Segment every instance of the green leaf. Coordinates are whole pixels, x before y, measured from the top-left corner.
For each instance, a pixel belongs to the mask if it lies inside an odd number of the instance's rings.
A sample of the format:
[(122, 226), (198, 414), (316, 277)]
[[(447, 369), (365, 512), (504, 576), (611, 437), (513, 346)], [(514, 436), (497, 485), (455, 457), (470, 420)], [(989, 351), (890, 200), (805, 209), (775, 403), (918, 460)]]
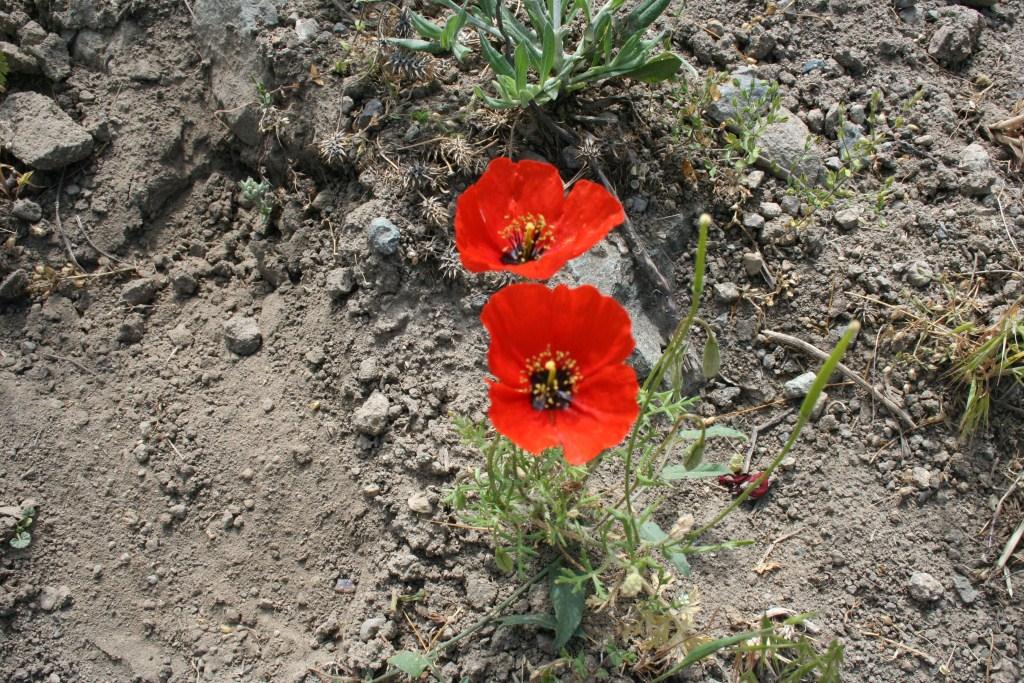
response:
[(668, 558), (671, 563), (675, 566), (682, 576), (689, 577), (691, 573), (691, 568), (685, 554), (681, 553), (671, 553)]
[(660, 526), (655, 521), (647, 521), (640, 526), (639, 531), (641, 539), (652, 545), (656, 545), (661, 543), (668, 538), (668, 534), (662, 530)]
[(534, 626), (553, 631), (557, 629), (557, 623), (554, 617), (548, 614), (524, 614), (520, 615), (509, 615), (496, 619), (497, 623), (505, 625), (522, 626)]
[(418, 679), (432, 664), (431, 660), (421, 654), (410, 651), (404, 650), (398, 652), (387, 660), (389, 664), (400, 670), (412, 679)]
[(670, 669), (654, 679), (651, 683), (659, 683), (666, 680), (695, 663), (707, 657), (721, 649), (755, 638), (759, 638), (766, 634), (770, 633), (772, 629), (768, 628), (754, 631), (747, 631), (720, 639), (702, 644), (689, 651), (686, 657)]
[(31, 542), (31, 534), (27, 531), (21, 531), (11, 538), (9, 542), (10, 546), (16, 549), (22, 549), (27, 547)]
[(626, 18), (624, 28), (624, 33), (632, 34), (636, 34), (641, 32), (649, 26), (662, 14), (672, 0), (645, 0), (632, 11)]
[(556, 62), (556, 37), (552, 27), (548, 24), (543, 33), (543, 48), (539, 73), (539, 82), (543, 83), (549, 76)]
[(466, 13), (464, 10), (449, 18), (441, 35), (440, 40), (441, 45), (447, 49), (451, 49), (455, 42), (456, 37), (458, 33), (466, 23)]
[[(738, 430), (722, 425), (712, 425), (704, 430), (705, 438), (723, 437), (724, 438), (734, 438), (746, 440), (746, 435)], [(692, 440), (699, 439), (701, 435), (701, 430), (685, 430), (679, 432), (678, 435), (681, 439)]]
[(672, 52), (666, 52), (658, 55), (649, 60), (641, 66), (621, 75), (627, 77), (647, 83), (655, 83), (673, 78), (682, 66), (683, 60)]
[(716, 463), (703, 463), (689, 470), (681, 465), (670, 465), (664, 468), (661, 472), (661, 477), (666, 481), (673, 481), (687, 479), (695, 479), (715, 477), (731, 473), (731, 470), (727, 466)]
[(496, 75), (503, 75), (513, 79), (515, 75), (514, 70), (502, 54), (497, 51), (483, 35), (479, 35), (481, 51), (486, 60)]
[(514, 56), (515, 66), (515, 82), (517, 91), (521, 91), (526, 87), (529, 64), (529, 56), (523, 43), (517, 45)]
[(435, 41), (440, 39), (443, 33), (442, 29), (425, 18), (421, 15), (411, 10), (407, 10), (407, 15), (415, 31), (420, 35)]
[(708, 327), (708, 338), (704, 348), (702, 360), (702, 374), (707, 379), (711, 379), (715, 377), (719, 374), (721, 361), (719, 347), (716, 336)]
[(513, 559), (510, 553), (502, 546), (496, 546), (495, 551), (495, 560), (496, 564), (500, 570), (506, 573), (510, 573), (513, 571), (514, 565)]
[(427, 52), (433, 54), (440, 54), (450, 51), (438, 42), (426, 41), (426, 40), (406, 38), (390, 38), (384, 38), (387, 43), (400, 46), (413, 51)]
[(555, 612), (555, 634), (554, 647), (556, 651), (561, 650), (569, 641), (581, 623), (584, 610), (586, 594), (585, 590), (579, 584), (560, 583), (556, 580), (551, 584), (550, 596)]
[(705, 439), (704, 434), (692, 444), (682, 466), (688, 471), (692, 471), (699, 467), (702, 462), (705, 448)]

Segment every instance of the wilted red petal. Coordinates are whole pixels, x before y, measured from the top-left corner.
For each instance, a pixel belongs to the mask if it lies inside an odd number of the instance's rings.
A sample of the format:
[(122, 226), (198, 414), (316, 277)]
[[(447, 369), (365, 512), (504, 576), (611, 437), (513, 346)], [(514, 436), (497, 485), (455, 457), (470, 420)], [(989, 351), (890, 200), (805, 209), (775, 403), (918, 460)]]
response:
[(537, 454), (547, 448), (561, 446), (568, 463), (583, 464), (623, 439), (638, 416), (636, 372), (623, 362), (634, 347), (628, 314), (618, 303), (589, 286), (574, 288), (560, 286), (552, 290), (540, 284), (516, 284), (498, 291), (484, 307), (481, 318), (491, 337), (488, 359), (490, 370), (498, 379), (490, 385), (490, 417), (496, 429), (524, 450)]
[(491, 162), (484, 174), (460, 196), (457, 202), (455, 221), (456, 245), (464, 266), (473, 273), (491, 270), (507, 271), (531, 279), (546, 279), (552, 276), (570, 259), (584, 253), (624, 219), (622, 208), (618, 201), (600, 185), (586, 181), (578, 181), (567, 198), (557, 170), (552, 164), (528, 160), (513, 162), (506, 158), (497, 158)]

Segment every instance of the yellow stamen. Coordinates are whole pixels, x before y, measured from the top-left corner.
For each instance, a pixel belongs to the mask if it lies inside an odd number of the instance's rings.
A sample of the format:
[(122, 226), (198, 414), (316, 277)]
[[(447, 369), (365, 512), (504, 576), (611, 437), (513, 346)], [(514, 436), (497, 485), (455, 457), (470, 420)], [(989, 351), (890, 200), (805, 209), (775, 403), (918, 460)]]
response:
[(556, 389), (558, 388), (557, 375), (557, 366), (554, 360), (548, 360), (545, 364), (545, 368), (548, 372), (547, 385)]
[(525, 224), (523, 247), (524, 254), (532, 254), (537, 226), (533, 221), (529, 221)]

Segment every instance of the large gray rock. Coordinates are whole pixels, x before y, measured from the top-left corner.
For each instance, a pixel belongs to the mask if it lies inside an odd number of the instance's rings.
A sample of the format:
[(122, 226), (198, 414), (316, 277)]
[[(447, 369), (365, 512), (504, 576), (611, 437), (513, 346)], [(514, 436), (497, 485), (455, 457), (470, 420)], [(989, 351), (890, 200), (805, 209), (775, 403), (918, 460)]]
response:
[(37, 59), (43, 75), (54, 81), (64, 81), (71, 73), (69, 52), (66, 42), (59, 36), (53, 33), (47, 33), (39, 42), (29, 45), (23, 43), (22, 48)]
[(48, 97), (34, 92), (20, 92), (9, 95), (0, 107), (0, 145), (10, 150), (13, 155), (33, 168), (40, 170), (57, 170), (88, 157), (93, 149), (93, 139), (86, 130), (77, 124)]
[[(776, 115), (780, 120), (768, 126), (756, 142), (761, 152), (757, 164), (780, 178), (787, 179), (794, 174), (809, 184), (818, 184), (823, 168), (820, 153), (807, 143), (810, 130), (795, 114), (784, 108), (779, 108)], [(708, 107), (704, 114), (718, 125), (726, 124), (735, 130), (739, 112), (750, 108), (757, 102), (762, 110), (758, 114), (767, 115), (769, 110), (768, 96), (770, 84), (756, 77), (751, 69), (744, 67), (733, 72), (730, 76), (730, 82), (720, 87), (720, 98)]]
[(0, 41), (0, 52), (7, 61), (8, 67), (10, 73), (16, 73), (33, 75), (40, 73), (40, 67), (38, 59), (33, 55), (13, 44), (8, 42)]
[(985, 23), (984, 17), (977, 11), (966, 7), (952, 6), (941, 9), (939, 24), (928, 46), (929, 55), (946, 66), (955, 67), (970, 58), (976, 48)]
[(259, 56), (253, 36), (261, 26), (276, 26), (279, 21), (279, 9), (284, 5), (283, 0), (197, 0), (193, 3), (194, 25), (201, 53), (211, 61), (210, 76), (211, 91), (219, 103), (227, 124), (238, 139), (250, 146), (258, 146), (263, 135), (259, 128), (260, 112), (253, 102), (255, 94), (253, 80), (264, 81), (268, 70)]

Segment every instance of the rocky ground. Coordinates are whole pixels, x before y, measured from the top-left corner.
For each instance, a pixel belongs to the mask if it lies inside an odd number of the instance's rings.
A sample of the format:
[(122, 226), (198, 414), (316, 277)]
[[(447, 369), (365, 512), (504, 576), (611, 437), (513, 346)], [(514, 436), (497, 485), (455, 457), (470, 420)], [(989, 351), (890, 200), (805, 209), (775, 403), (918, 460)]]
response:
[[(990, 427), (968, 441), (957, 437), (962, 394), (899, 333), (907, 324), (894, 307), (967, 299), (978, 319), (991, 320), (1024, 294), (1024, 207), (1019, 158), (984, 129), (1021, 111), (1024, 101), (1024, 1), (858, 0), (692, 2), (667, 12), (661, 26), (701, 73), (682, 96), (677, 85), (607, 84), (552, 111), (582, 142), (564, 146), (530, 116), (486, 112), (469, 96), (489, 79), (480, 63), (409, 57), (377, 42), (396, 31), (396, 7), (307, 0), (35, 0), (0, 0), (0, 49), (9, 64), (7, 93), (0, 96), (0, 238), (0, 520), (13, 525), (26, 502), (38, 509), (28, 547), (0, 549), (0, 681), (306, 681), (380, 673), (392, 652), (461, 631), (517, 586), (496, 569), (487, 538), (456, 526), (441, 497), (459, 474), (480, 461), (453, 433), (448, 413), (483, 417), (486, 343), (477, 314), (500, 280), (463, 273), (451, 249), (452, 200), (496, 154), (546, 158), (572, 173), (601, 165), (617, 187), (636, 232), (617, 231), (559, 277), (599, 285), (629, 306), (638, 342), (637, 368), (649, 368), (688, 297), (694, 217), (707, 210), (715, 216), (704, 314), (722, 341), (723, 375), (700, 390), (703, 412), (746, 432), (762, 424), (752, 462), (766, 464), (786, 437), (788, 398), (818, 361), (763, 334), (779, 331), (827, 350), (851, 319), (865, 326), (846, 362), (906, 412), (903, 419), (849, 381), (837, 384), (765, 500), (732, 516), (710, 539), (751, 538), (755, 545), (695, 560), (692, 580), (702, 594), (701, 628), (719, 637), (754, 621), (770, 606), (815, 613), (819, 641), (844, 644), (846, 681), (1020, 681), (1024, 632), (1020, 564), (1011, 559), (1008, 577), (991, 569), (1024, 508), (1010, 484), (1022, 473), (1021, 393), (999, 391)], [(525, 680), (532, 668), (556, 659), (549, 636), (527, 627), (488, 627), (448, 655), (441, 672), (445, 680)], [(778, 86), (776, 120), (759, 133), (760, 166), (734, 171), (713, 124), (737, 120), (735, 84), (700, 99), (701, 80), (714, 69), (769, 100)], [(727, 491), (701, 483), (674, 492), (664, 515), (707, 517), (729, 500)], [(845, 168), (853, 147), (865, 158), (838, 200), (806, 188)], [(685, 674), (686, 680), (732, 680), (725, 659)], [(512, 607), (517, 612), (548, 610), (540, 588)], [(687, 102), (705, 115), (707, 130), (694, 126)], [(718, 444), (708, 457), (725, 461), (734, 450)]]

